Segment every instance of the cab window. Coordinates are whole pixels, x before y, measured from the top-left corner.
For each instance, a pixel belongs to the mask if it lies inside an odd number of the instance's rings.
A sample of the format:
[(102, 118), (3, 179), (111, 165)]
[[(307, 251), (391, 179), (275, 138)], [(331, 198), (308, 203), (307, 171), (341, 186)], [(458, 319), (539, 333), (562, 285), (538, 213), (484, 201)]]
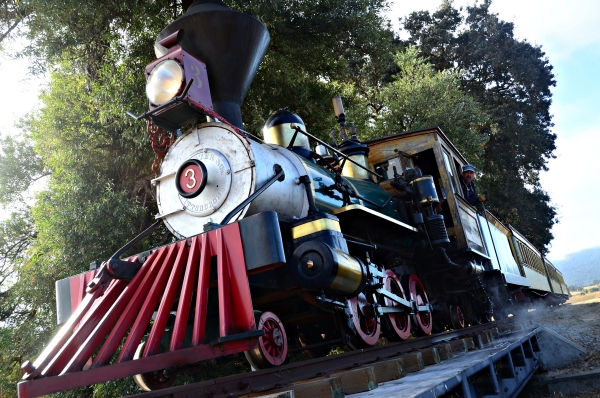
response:
[(450, 158), (446, 151), (443, 151), (443, 155), (446, 169), (447, 169), (448, 173), (449, 174), (453, 192), (456, 193), (461, 193), (458, 189), (458, 183), (457, 176), (455, 170), (452, 166), (452, 163), (450, 162)]

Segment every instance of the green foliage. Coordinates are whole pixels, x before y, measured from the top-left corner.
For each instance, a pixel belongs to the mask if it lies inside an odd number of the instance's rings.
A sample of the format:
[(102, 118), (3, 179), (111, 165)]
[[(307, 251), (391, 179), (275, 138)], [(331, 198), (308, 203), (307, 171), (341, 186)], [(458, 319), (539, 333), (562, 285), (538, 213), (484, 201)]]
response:
[(0, 223), (0, 326), (0, 368), (2, 372), (0, 379), (0, 396), (7, 396), (5, 392), (14, 391), (16, 381), (21, 377), (20, 365), (24, 360), (35, 354), (39, 347), (38, 325), (46, 320), (44, 316), (38, 316), (38, 308), (34, 309), (28, 306), (24, 295), (23, 287), (31, 280), (23, 280), (23, 269), (27, 261), (26, 250), (36, 236), (26, 206), (13, 211), (10, 217)]
[(489, 138), (479, 132), (483, 130), (491, 131), (489, 118), (481, 109), (480, 105), (472, 98), (461, 90), (460, 79), (460, 72), (455, 70), (437, 71), (429, 63), (419, 56), (416, 47), (409, 47), (405, 51), (397, 53), (394, 58), (399, 70), (393, 82), (381, 89), (381, 102), (386, 105), (376, 119), (376, 123), (372, 134), (379, 136), (391, 135), (403, 131), (409, 131), (438, 125), (464, 154), (474, 160), (483, 153), (483, 146)]
[(7, 137), (0, 139), (0, 204), (7, 205), (21, 201), (21, 195), (25, 191), (36, 181), (48, 174), (44, 169), (44, 165), (41, 158), (35, 151), (28, 135), (26, 135), (18, 140), (12, 137)]
[(446, 0), (434, 14), (424, 11), (411, 13), (404, 21), (404, 27), (409, 34), (408, 43), (413, 44), (441, 71), (455, 65), (464, 71), (461, 76), (464, 91), (480, 103), (497, 126), (497, 134), (490, 134), (483, 158), (483, 177), (480, 182), (481, 187), (490, 191), (495, 198), (486, 205), (502, 219), (512, 224), (525, 234), (531, 242), (543, 248), (553, 239), (549, 229), (557, 221), (555, 207), (550, 204), (550, 199), (540, 186), (539, 171), (546, 170), (546, 161), (554, 156), (556, 135), (551, 132), (552, 124), (549, 109), (551, 102), (551, 89), (555, 84), (552, 67), (540, 47), (514, 38), (512, 23), (505, 22), (489, 11), (491, 1), (487, 0), (466, 9), (466, 14), (454, 9), (451, 2)]
[[(0, 248), (8, 248), (10, 244), (19, 249), (5, 264), (10, 273), (7, 286), (0, 285), (0, 308), (2, 312), (0, 367), (2, 371), (3, 389), (13, 396), (20, 373), (20, 364), (36, 356), (54, 330), (56, 319), (53, 295), (55, 281), (86, 270), (90, 260), (103, 260), (151, 223), (156, 210), (154, 194), (149, 182), (153, 153), (149, 147), (144, 123), (136, 122), (124, 113), (129, 109), (140, 114), (148, 107), (140, 89), (144, 87), (143, 67), (152, 59), (151, 47), (155, 37), (164, 24), (164, 18), (173, 19), (173, 12), (163, 4), (87, 2), (33, 3), (36, 7), (44, 10), (28, 17), (28, 34), (34, 39), (27, 53), (37, 56), (37, 65), (51, 70), (51, 83), (42, 95), (42, 109), (22, 122), (21, 127), (32, 136), (33, 145), (8, 138), (1, 142), (0, 201), (12, 200), (33, 181), (48, 173), (45, 185), (29, 212), (20, 215), (22, 235), (13, 233), (17, 225), (9, 225), (13, 229), (0, 231)], [(153, 247), (162, 237), (157, 234), (145, 244)], [(88, 388), (74, 394), (90, 394)]]
[(331, 127), (336, 125), (331, 100), (334, 95), (342, 94), (351, 119), (357, 122), (358, 131), (365, 131), (368, 119), (365, 109), (358, 109), (353, 105), (358, 104), (359, 84), (361, 67), (371, 60), (390, 60), (393, 36), (389, 23), (381, 16), (388, 3), (383, 0), (341, 0), (275, 1), (267, 2), (259, 0), (244, 1), (234, 0), (226, 2), (229, 6), (257, 17), (267, 26), (271, 39), (269, 49), (250, 88), (242, 109), (245, 126), (251, 132), (258, 133), (271, 113), (285, 106), (302, 117), (310, 133), (326, 138)]

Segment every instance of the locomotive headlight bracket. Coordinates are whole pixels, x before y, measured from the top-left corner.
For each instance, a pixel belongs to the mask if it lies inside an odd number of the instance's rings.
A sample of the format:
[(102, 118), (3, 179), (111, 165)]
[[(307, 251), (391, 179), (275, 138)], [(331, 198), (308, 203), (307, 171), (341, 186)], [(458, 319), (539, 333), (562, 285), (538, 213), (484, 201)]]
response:
[(186, 125), (202, 119), (208, 115), (215, 115), (213, 108), (206, 67), (205, 63), (183, 49), (179, 44), (183, 38), (183, 30), (179, 30), (163, 39), (159, 43), (163, 48), (164, 52), (161, 57), (147, 65), (145, 69), (146, 79), (146, 94), (149, 101), (150, 110), (139, 116), (131, 112), (126, 112), (137, 120), (142, 119), (150, 120), (154, 125), (174, 133), (181, 128)]
[(155, 105), (161, 105), (169, 101), (182, 92), (185, 80), (184, 70), (180, 63), (173, 59), (165, 59), (159, 63), (153, 68), (148, 77), (146, 87), (146, 94), (150, 102)]

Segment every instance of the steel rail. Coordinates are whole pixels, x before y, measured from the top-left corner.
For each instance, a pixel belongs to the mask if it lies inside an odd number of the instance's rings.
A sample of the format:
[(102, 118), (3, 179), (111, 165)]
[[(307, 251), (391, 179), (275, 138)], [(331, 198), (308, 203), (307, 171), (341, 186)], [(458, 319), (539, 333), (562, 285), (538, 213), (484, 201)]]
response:
[(134, 395), (129, 397), (144, 398), (158, 397), (169, 398), (200, 397), (213, 398), (235, 397), (253, 393), (258, 393), (285, 387), (295, 382), (325, 376), (332, 372), (353, 368), (431, 347), (441, 343), (460, 338), (467, 338), (476, 336), (485, 332), (496, 330), (500, 327), (507, 328), (517, 323), (513, 317), (502, 320), (446, 332), (430, 336), (421, 337), (400, 342), (388, 344), (326, 357), (294, 363), (270, 369), (259, 370), (181, 386)]

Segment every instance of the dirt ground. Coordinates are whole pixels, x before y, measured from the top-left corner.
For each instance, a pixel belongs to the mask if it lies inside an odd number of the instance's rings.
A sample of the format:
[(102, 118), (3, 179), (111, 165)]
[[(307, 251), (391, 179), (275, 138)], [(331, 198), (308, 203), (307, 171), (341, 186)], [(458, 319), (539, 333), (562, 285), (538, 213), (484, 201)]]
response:
[[(569, 339), (587, 350), (585, 361), (572, 364), (564, 368), (551, 371), (547, 373), (548, 375), (577, 373), (596, 369), (600, 369), (600, 292), (590, 293), (583, 296), (577, 292), (569, 301), (562, 305), (550, 308), (546, 307), (537, 309), (531, 313), (539, 326), (544, 326)], [(525, 388), (518, 398), (543, 398), (563, 395), (553, 395), (539, 391), (531, 391), (531, 388)], [(600, 389), (577, 395), (576, 398), (583, 398), (600, 397)]]

